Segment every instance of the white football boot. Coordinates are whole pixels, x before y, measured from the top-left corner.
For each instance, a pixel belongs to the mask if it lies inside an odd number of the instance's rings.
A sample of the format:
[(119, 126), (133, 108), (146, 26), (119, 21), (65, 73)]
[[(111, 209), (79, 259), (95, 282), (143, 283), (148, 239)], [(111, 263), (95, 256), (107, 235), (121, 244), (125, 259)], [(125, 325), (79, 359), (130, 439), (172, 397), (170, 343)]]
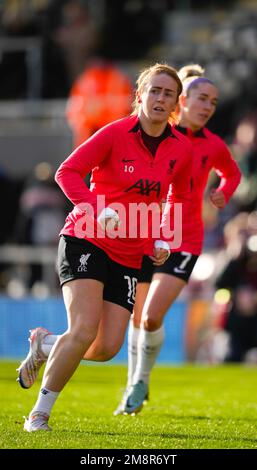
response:
[(38, 375), (40, 369), (43, 364), (47, 361), (47, 357), (43, 353), (41, 347), (42, 342), (45, 336), (51, 333), (47, 329), (40, 327), (30, 330), (30, 336), (28, 340), (30, 343), (30, 348), (27, 356), (21, 364), (17, 370), (19, 373), (17, 380), (22, 388), (28, 389), (33, 385)]
[(29, 432), (44, 431), (51, 431), (51, 429), (48, 424), (48, 421), (49, 417), (47, 414), (40, 412), (35, 412), (35, 413), (31, 415), (28, 419), (26, 417), (25, 420), (24, 426), (23, 430)]

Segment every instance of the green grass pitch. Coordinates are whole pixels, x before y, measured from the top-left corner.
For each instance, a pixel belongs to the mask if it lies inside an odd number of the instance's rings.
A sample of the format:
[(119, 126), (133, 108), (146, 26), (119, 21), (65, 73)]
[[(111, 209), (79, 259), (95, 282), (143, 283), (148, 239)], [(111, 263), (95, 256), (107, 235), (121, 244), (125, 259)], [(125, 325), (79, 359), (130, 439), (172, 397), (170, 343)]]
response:
[(114, 417), (112, 413), (120, 400), (126, 380), (126, 366), (109, 364), (101, 365), (81, 365), (55, 404), (50, 421), (53, 433), (23, 433), (23, 416), (27, 415), (36, 400), (40, 384), (40, 380), (29, 390), (22, 390), (15, 381), (18, 362), (1, 362), (0, 363), (0, 393), (1, 401), (0, 414), (0, 449), (165, 449), (257, 449), (257, 368), (243, 365), (233, 366), (201, 366), (193, 365), (171, 366), (157, 366), (152, 375), (150, 391), (150, 401), (136, 417), (122, 416)]

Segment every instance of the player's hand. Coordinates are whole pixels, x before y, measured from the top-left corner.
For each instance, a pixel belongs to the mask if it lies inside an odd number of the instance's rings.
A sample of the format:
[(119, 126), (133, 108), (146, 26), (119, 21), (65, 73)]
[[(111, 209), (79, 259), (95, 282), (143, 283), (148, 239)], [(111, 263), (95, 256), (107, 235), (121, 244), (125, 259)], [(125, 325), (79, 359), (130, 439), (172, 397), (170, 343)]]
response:
[(168, 243), (164, 241), (158, 240), (159, 241), (155, 241), (154, 246), (153, 252), (153, 256), (149, 256), (155, 266), (160, 266), (165, 263), (165, 261), (169, 258), (170, 254), (170, 251)]
[(225, 195), (224, 195), (223, 191), (220, 190), (218, 191), (214, 189), (210, 191), (210, 199), (213, 205), (219, 209), (221, 209), (225, 207), (226, 203)]
[(103, 230), (113, 230), (117, 228), (120, 224), (120, 221), (118, 213), (112, 209), (107, 207), (103, 209), (97, 219), (98, 222)]

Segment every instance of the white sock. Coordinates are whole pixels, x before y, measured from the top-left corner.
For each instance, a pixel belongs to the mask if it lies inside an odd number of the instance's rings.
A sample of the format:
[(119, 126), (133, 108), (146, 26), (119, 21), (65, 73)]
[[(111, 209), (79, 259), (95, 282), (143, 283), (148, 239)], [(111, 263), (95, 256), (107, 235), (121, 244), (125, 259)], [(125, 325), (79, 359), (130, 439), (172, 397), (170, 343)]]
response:
[(47, 334), (44, 338), (41, 345), (41, 349), (43, 353), (46, 357), (48, 357), (53, 346), (60, 336), (60, 335)]
[(163, 324), (158, 330), (151, 332), (141, 328), (138, 340), (138, 350), (137, 354), (138, 356), (136, 369), (133, 378), (133, 384), (137, 383), (139, 380), (143, 380), (147, 384), (149, 383), (150, 373), (155, 363), (159, 353), (162, 345), (164, 341), (164, 329)]
[(136, 368), (137, 362), (138, 337), (140, 332), (140, 328), (135, 327), (133, 323), (133, 320), (131, 319), (129, 324), (128, 337), (128, 368), (127, 385), (127, 389), (132, 383), (132, 379)]
[(60, 392), (56, 392), (50, 391), (51, 390), (42, 387), (39, 393), (37, 401), (32, 410), (30, 414), (30, 416), (38, 412), (44, 413), (48, 415), (49, 416), (51, 412), (51, 410)]

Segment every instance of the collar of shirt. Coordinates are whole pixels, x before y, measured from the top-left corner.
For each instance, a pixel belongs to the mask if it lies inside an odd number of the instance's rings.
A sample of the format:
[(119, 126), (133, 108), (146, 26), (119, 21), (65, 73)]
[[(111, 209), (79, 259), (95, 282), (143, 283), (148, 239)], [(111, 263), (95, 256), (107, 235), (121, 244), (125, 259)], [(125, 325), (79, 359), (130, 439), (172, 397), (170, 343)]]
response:
[(180, 125), (176, 125), (175, 128), (180, 132), (189, 137), (199, 137), (206, 138), (206, 136), (204, 132), (204, 128), (202, 128), (195, 132), (193, 132), (190, 128), (181, 126)]

